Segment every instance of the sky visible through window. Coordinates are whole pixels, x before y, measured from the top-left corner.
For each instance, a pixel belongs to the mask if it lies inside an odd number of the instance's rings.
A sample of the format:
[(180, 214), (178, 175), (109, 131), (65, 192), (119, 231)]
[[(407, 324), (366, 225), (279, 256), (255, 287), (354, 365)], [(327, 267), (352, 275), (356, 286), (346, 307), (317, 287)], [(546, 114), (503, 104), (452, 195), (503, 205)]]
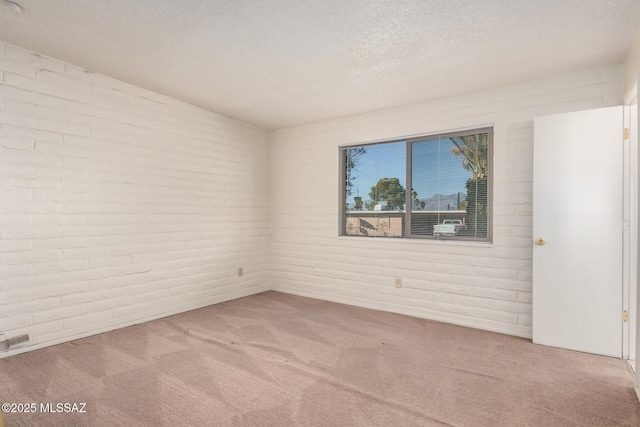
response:
[[(418, 193), (418, 200), (428, 199), (437, 195), (466, 194), (466, 182), (471, 176), (471, 172), (464, 169), (462, 165), (463, 156), (454, 156), (450, 148), (454, 145), (448, 137), (443, 139), (427, 140), (413, 143), (412, 150), (413, 189)], [(406, 142), (401, 142), (367, 146), (365, 153), (361, 155), (355, 168), (352, 172), (352, 181), (353, 185), (351, 195), (347, 196), (347, 204), (354, 204), (354, 197), (361, 196), (364, 202), (370, 199), (371, 188), (382, 178), (398, 178), (402, 186), (406, 189)]]

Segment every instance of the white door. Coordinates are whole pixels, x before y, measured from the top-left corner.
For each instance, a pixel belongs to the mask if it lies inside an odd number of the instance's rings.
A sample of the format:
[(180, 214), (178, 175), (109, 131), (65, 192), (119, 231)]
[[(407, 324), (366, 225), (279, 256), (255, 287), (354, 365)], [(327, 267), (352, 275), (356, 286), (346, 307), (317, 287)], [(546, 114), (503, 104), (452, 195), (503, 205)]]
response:
[(533, 246), (533, 343), (616, 357), (622, 357), (622, 307), (623, 131), (623, 111), (622, 106), (535, 118), (534, 127)]

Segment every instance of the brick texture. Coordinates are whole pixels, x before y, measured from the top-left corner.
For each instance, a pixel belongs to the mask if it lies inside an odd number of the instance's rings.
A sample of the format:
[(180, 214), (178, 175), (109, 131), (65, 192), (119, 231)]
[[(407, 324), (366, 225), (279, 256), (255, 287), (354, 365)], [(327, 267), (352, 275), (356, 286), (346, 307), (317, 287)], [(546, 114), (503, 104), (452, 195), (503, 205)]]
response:
[[(272, 133), (75, 66), (0, 42), (0, 334), (30, 333), (31, 346), (1, 354), (5, 356), (267, 290), (268, 289), (444, 321), (527, 337), (531, 334), (533, 117), (621, 104), (622, 67), (615, 66), (421, 104), (276, 131)], [(492, 244), (338, 237), (338, 149), (341, 145), (483, 125), (494, 124), (494, 240)], [(395, 277), (403, 278), (403, 288), (395, 288)], [(243, 267), (244, 275), (237, 277), (237, 267)]]
[[(621, 67), (615, 66), (432, 102), (276, 131), (271, 135), (271, 286), (274, 290), (449, 322), (526, 337), (531, 337), (533, 120), (535, 116), (604, 107), (621, 104)], [(338, 236), (338, 152), (338, 146), (484, 125), (494, 125), (494, 238), (492, 244), (449, 242)], [(395, 288), (395, 277), (403, 278), (403, 288)]]
[[(0, 334), (30, 333), (31, 349), (267, 290), (268, 283), (269, 140), (265, 131), (152, 92), (11, 45), (0, 43)], [(237, 277), (237, 267), (244, 267), (243, 277)]]

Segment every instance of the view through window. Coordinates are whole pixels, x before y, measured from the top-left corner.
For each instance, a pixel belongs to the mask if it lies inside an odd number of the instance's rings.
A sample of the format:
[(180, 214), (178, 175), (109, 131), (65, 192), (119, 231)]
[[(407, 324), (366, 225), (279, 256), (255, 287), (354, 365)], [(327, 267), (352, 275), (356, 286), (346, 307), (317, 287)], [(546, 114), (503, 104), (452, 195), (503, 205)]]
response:
[(355, 236), (429, 238), (433, 239), (491, 241), (491, 173), (492, 127), (468, 131), (452, 132), (402, 140), (341, 148), (343, 164), (342, 173), (343, 195), (342, 202), (341, 234)]

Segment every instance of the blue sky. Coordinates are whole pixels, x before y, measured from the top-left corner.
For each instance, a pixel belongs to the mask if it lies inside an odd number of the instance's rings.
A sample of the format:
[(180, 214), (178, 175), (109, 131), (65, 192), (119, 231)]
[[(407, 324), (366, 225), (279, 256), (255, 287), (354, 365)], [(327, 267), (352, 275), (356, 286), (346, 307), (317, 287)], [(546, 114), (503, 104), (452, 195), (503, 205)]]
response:
[[(466, 181), (472, 174), (462, 168), (462, 156), (454, 156), (451, 152), (452, 142), (449, 138), (440, 140), (427, 140), (413, 143), (412, 163), (413, 173), (412, 177), (414, 190), (418, 192), (418, 199), (427, 199), (436, 194), (446, 195), (461, 192), (466, 193)], [(375, 185), (380, 178), (399, 178), (401, 184), (406, 188), (406, 143), (401, 141), (396, 143), (367, 146), (366, 153), (361, 156), (358, 164), (353, 172), (353, 183), (352, 194), (347, 198), (347, 203), (353, 203), (353, 197), (360, 196), (366, 201), (370, 199), (369, 194), (371, 187)]]

